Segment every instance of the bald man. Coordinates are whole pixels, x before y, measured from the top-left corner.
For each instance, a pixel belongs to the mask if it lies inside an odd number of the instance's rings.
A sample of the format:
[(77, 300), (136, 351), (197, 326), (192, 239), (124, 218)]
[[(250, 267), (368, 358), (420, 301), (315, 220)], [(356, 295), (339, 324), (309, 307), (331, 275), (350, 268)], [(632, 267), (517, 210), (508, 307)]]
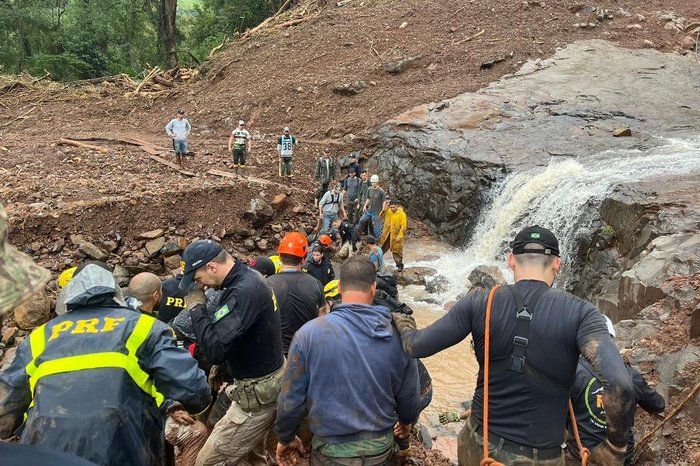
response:
[[(131, 299), (128, 304), (141, 312), (152, 315), (156, 314), (156, 309), (162, 297), (162, 286), (160, 278), (155, 274), (148, 272), (143, 272), (134, 276), (131, 280), (128, 286), (128, 293)], [(138, 303), (134, 302), (135, 299)]]

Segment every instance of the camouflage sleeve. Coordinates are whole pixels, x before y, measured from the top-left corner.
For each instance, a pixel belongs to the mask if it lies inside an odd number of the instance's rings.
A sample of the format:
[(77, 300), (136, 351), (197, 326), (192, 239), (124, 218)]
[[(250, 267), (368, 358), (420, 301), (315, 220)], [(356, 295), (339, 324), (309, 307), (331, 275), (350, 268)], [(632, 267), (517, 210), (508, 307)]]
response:
[(31, 401), (31, 397), (29, 383), (29, 378), (26, 372), (26, 367), (29, 363), (31, 358), (28, 338), (20, 344), (17, 350), (14, 360), (5, 370), (0, 373), (0, 439), (4, 439), (10, 437), (13, 433), (21, 424), (24, 414), (27, 410)]

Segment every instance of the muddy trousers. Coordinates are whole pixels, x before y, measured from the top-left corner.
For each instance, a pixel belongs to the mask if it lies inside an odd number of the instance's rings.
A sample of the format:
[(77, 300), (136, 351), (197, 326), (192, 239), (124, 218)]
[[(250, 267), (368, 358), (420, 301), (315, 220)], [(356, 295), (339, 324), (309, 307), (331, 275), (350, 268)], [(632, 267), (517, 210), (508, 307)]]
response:
[(395, 459), (391, 449), (387, 452), (380, 455), (369, 457), (338, 458), (327, 456), (315, 450), (311, 454), (309, 462), (310, 466), (389, 466), (395, 464)]
[(168, 443), (175, 447), (175, 466), (194, 466), (198, 454), (206, 442), (208, 435), (208, 431), (205, 425), (198, 421), (190, 425), (185, 425), (179, 424), (169, 417), (167, 418), (165, 430), (165, 437)]
[(292, 177), (292, 157), (280, 157), (279, 162), (279, 177)]
[[(505, 450), (503, 438), (497, 442), (489, 441), (489, 451), (490, 457), (506, 465), (513, 466), (564, 466), (565, 462), (563, 450), (558, 457), (550, 459), (539, 459), (539, 451), (536, 449), (528, 449), (529, 454), (520, 454)], [(461, 466), (468, 466), (479, 465), (482, 458), (483, 441), (483, 437), (477, 433), (477, 425), (472, 425), (471, 418), (466, 421), (464, 426), (460, 432), (458, 438), (458, 464)]]
[[(276, 403), (264, 407), (254, 413), (247, 413), (242, 410), (238, 403), (233, 402), (224, 416), (217, 424), (197, 457), (196, 466), (227, 466), (240, 464), (245, 465), (254, 464), (249, 455), (265, 438), (275, 419), (276, 411)], [(264, 451), (256, 453), (264, 456)]]
[(399, 268), (403, 268), (403, 247), (398, 251), (391, 250), (391, 239), (391, 235), (389, 235), (384, 243), (381, 245), (382, 251), (385, 255), (390, 251), (391, 251), (394, 261)]

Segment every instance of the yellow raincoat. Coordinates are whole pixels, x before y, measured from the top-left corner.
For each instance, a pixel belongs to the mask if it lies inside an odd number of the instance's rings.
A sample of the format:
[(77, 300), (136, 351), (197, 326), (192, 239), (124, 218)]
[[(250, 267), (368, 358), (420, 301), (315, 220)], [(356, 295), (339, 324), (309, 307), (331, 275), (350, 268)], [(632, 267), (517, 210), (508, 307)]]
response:
[[(379, 214), (383, 219), (383, 223), (381, 239), (379, 243), (384, 251), (390, 250), (394, 253), (402, 254), (403, 250), (404, 236), (407, 226), (407, 219), (402, 207), (397, 207), (395, 210), (391, 209), (385, 209)], [(385, 245), (386, 241), (390, 239), (390, 245)]]

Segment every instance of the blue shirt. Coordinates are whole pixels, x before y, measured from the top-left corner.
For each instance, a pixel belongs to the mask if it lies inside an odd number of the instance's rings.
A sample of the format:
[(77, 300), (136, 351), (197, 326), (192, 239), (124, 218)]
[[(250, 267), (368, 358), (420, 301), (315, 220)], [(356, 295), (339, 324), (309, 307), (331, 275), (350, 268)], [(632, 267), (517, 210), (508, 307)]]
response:
[(384, 267), (383, 260), (383, 252), (381, 248), (382, 247), (377, 247), (376, 252), (370, 252), (369, 257), (370, 261), (377, 267), (377, 272), (379, 272), (383, 271)]

